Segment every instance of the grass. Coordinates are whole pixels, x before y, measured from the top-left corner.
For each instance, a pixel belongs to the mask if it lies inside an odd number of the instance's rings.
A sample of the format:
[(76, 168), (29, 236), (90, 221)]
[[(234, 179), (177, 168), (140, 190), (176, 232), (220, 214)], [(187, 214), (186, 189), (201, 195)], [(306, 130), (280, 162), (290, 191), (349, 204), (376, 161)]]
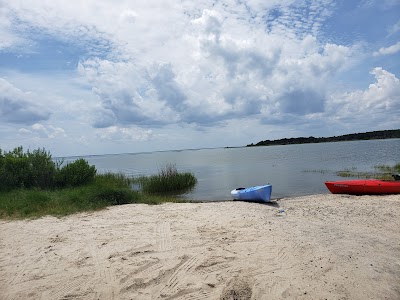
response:
[(400, 172), (400, 163), (398, 163), (393, 166), (383, 165), (377, 165), (373, 167), (375, 171), (371, 172), (358, 172), (355, 167), (336, 172), (336, 176), (337, 175), (341, 177), (348, 177), (363, 178), (367, 179), (372, 178), (385, 180), (389, 180), (393, 179), (392, 174), (399, 174)]
[(177, 170), (175, 165), (171, 164), (168, 164), (160, 170), (158, 174), (146, 177), (140, 177), (136, 179), (136, 181), (140, 187), (143, 192), (149, 194), (163, 194), (178, 195), (190, 191), (194, 187), (197, 182), (196, 177), (191, 173), (179, 173)]
[(0, 193), (0, 218), (11, 219), (38, 218), (46, 215), (50, 215), (59, 217), (86, 211), (94, 211), (106, 208), (107, 206), (135, 203), (158, 204), (166, 202), (186, 202), (176, 197), (165, 197), (143, 192), (135, 191), (131, 189), (132, 179), (120, 174), (107, 173), (107, 174), (96, 175), (95, 180), (89, 184), (76, 187), (50, 190), (30, 189), (18, 189), (10, 191), (4, 191)]
[(321, 170), (305, 170), (301, 172), (310, 173), (317, 173), (326, 174), (331, 172), (331, 171), (323, 169), (319, 169)]

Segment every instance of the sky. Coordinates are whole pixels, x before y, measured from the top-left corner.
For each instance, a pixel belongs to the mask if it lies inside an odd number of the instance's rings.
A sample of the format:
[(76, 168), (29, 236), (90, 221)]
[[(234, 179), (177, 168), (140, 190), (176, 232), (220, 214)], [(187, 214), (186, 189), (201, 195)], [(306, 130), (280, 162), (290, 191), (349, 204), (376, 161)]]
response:
[(8, 151), (20, 146), (29, 149), (45, 148), (54, 156), (89, 155), (242, 146), (263, 140), (296, 137), (324, 137), (352, 133), (400, 128), (400, 0), (221, 0), (137, 0), (133, 1), (111, 0), (0, 0), (0, 149)]

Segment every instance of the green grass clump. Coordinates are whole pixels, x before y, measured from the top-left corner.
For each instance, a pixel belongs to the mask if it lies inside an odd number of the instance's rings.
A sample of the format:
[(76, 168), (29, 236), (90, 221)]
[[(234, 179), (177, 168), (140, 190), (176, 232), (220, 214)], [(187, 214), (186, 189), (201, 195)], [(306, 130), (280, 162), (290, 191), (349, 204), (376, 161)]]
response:
[(127, 177), (121, 174), (106, 173), (108, 174), (104, 174), (96, 176), (94, 184), (92, 185), (93, 191), (92, 189), (91, 201), (105, 203), (109, 205), (119, 205), (133, 203), (139, 201), (139, 192), (131, 190), (131, 180)]
[(342, 177), (350, 177), (368, 179), (372, 178), (376, 179), (387, 180), (392, 180), (393, 178), (392, 174), (399, 174), (400, 172), (400, 163), (398, 163), (393, 166), (383, 165), (377, 165), (373, 167), (375, 171), (371, 172), (358, 172), (355, 167), (336, 172), (336, 175)]
[(162, 193), (177, 194), (181, 194), (186, 192), (193, 188), (197, 182), (196, 177), (191, 173), (179, 173), (176, 168), (176, 166), (172, 164), (168, 164), (160, 170), (158, 174), (156, 175), (145, 177), (141, 177), (137, 179), (142, 191), (149, 194), (158, 194)]
[(304, 170), (301, 172), (310, 173), (317, 173), (326, 174), (330, 172), (331, 172), (331, 171), (323, 169), (320, 169), (316, 170)]

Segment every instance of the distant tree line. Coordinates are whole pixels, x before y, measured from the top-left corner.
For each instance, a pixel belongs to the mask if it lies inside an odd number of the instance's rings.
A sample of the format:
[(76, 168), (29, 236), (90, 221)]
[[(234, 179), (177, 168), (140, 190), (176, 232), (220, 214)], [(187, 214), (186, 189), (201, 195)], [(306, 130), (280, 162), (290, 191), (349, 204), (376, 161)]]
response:
[(246, 147), (259, 146), (284, 145), (293, 144), (318, 143), (347, 141), (364, 140), (383, 139), (387, 139), (400, 138), (400, 129), (396, 130), (388, 130), (376, 131), (361, 133), (356, 133), (330, 137), (323, 137), (317, 138), (312, 136), (308, 137), (289, 138), (285, 138), (276, 140), (267, 140), (261, 141), (255, 144), (250, 144)]

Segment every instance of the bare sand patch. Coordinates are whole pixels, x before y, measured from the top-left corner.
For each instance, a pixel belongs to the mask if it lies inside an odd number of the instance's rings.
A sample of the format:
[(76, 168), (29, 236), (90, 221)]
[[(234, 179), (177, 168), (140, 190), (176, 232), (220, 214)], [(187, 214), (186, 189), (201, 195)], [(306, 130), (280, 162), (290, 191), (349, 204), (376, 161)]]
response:
[(26, 221), (0, 221), (0, 299), (188, 299), (198, 300), (213, 299), (400, 299), (400, 195), (384, 196), (354, 196), (326, 194), (294, 198), (281, 199), (271, 204), (232, 202), (169, 204), (151, 206), (139, 204), (118, 206), (94, 213), (84, 213), (62, 218), (47, 217)]

